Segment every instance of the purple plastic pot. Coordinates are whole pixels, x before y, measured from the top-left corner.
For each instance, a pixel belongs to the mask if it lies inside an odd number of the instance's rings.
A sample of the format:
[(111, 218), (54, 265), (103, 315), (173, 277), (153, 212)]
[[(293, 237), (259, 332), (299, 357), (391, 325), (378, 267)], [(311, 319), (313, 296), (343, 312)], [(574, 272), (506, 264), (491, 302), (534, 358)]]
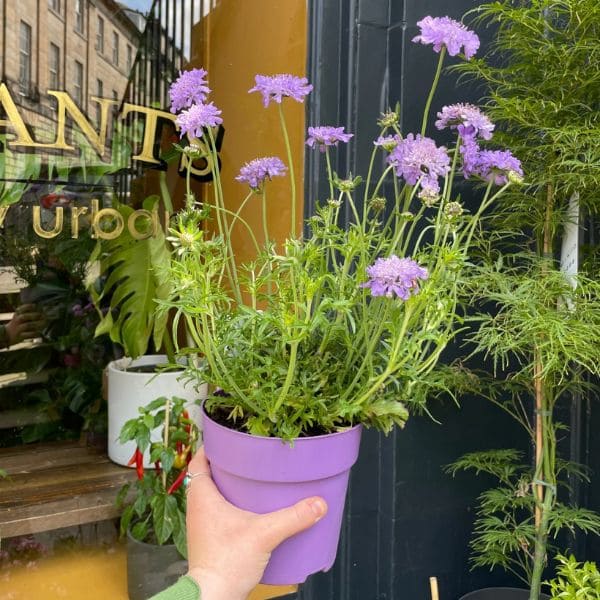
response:
[(330, 569), (334, 562), (338, 544), (350, 469), (357, 460), (362, 429), (360, 425), (339, 433), (293, 440), (293, 446), (276, 438), (254, 436), (229, 429), (214, 421), (202, 410), (205, 453), (210, 462), (213, 479), (225, 498), (240, 508), (262, 514), (289, 506), (304, 498), (317, 495), (325, 499), (328, 505), (328, 513), (315, 526), (288, 539), (274, 550), (261, 582), (265, 584), (280, 585), (303, 583), (310, 574)]

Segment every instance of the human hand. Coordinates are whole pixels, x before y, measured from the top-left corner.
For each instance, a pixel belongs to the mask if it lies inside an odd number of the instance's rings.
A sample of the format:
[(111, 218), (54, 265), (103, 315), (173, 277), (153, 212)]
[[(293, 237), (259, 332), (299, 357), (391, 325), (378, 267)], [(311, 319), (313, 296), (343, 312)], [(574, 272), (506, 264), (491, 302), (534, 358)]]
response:
[(46, 324), (46, 320), (35, 304), (22, 304), (16, 308), (15, 312), (11, 320), (5, 326), (8, 345), (13, 345), (27, 339), (38, 337)]
[(189, 575), (197, 581), (201, 590), (202, 600), (245, 600), (252, 590), (259, 582), (268, 563), (272, 551), (287, 538), (313, 525), (327, 513), (327, 506), (324, 500), (318, 497), (307, 498), (288, 508), (262, 515), (242, 510), (229, 503), (220, 493), (210, 477), (210, 466), (201, 447), (189, 465), (189, 472), (196, 475), (190, 483), (187, 492), (187, 534)]

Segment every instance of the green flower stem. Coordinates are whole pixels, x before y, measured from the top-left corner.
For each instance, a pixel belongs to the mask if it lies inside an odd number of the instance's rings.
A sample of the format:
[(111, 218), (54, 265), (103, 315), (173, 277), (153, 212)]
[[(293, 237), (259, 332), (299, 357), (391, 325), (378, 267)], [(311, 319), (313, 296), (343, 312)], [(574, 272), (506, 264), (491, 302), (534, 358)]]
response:
[(361, 220), (355, 204), (352, 195), (349, 191), (346, 191), (345, 194), (348, 200), (348, 202), (351, 208), (352, 213), (355, 219), (357, 225), (361, 225)]
[(358, 398), (355, 403), (357, 406), (362, 404), (366, 401), (382, 387), (386, 382), (390, 375), (396, 371), (400, 365), (397, 362), (397, 356), (405, 337), (409, 322), (413, 312), (413, 305), (410, 301), (406, 306), (403, 322), (400, 330), (395, 340), (386, 368), (379, 377), (377, 377), (373, 385)]
[[(165, 402), (165, 412), (163, 434), (163, 439), (164, 447), (167, 448), (169, 447), (169, 430), (170, 408), (170, 401), (168, 397)], [(161, 474), (162, 485), (164, 490), (168, 489), (167, 488), (167, 472), (163, 467)]]
[(467, 238), (464, 247), (467, 251), (470, 246), (471, 241), (480, 218), (484, 211), (500, 196), (504, 193), (504, 191), (511, 185), (510, 181), (506, 184), (497, 192), (493, 196), (489, 197), (493, 184), (492, 180), (488, 185), (486, 192), (479, 209), (472, 219), (469, 227), (467, 231)]
[[(369, 189), (371, 182), (372, 174), (374, 165), (375, 157), (377, 153), (378, 148), (374, 147), (371, 155), (365, 185), (365, 191), (363, 197), (363, 229), (366, 224), (368, 209)], [(385, 128), (381, 133), (382, 136), (385, 132)], [(376, 190), (373, 194), (374, 197), (376, 195), (377, 191)]]
[[(370, 198), (376, 197), (389, 172), (393, 169), (393, 165), (389, 165), (384, 171), (378, 180), (372, 194), (371, 193)], [(367, 204), (367, 200), (365, 200), (365, 204)]]
[(251, 191), (247, 195), (242, 202), (237, 210), (233, 213), (233, 218), (230, 224), (228, 229), (227, 234), (230, 237), (232, 234), (233, 227), (236, 221), (239, 220), (245, 223), (248, 228), (250, 226), (241, 218), (241, 214), (246, 205), (253, 196), (255, 192)]
[(283, 111), (282, 103), (278, 104), (280, 121), (284, 140), (289, 167), (291, 190), (291, 221), (290, 236), (295, 239), (296, 236), (296, 191), (295, 174), (291, 149), (288, 132)]
[(239, 210), (235, 212), (225, 208), (221, 208), (221, 211), (225, 214), (233, 216), (233, 218), (229, 228), (228, 234), (230, 235), (235, 222), (238, 221), (245, 227), (258, 254), (260, 252), (260, 248), (257, 240), (253, 230), (246, 220), (241, 217)]
[(173, 206), (171, 196), (167, 185), (166, 178), (166, 171), (159, 171), (159, 183), (161, 191), (161, 195), (163, 200), (165, 210), (169, 215), (173, 213)]
[(261, 195), (261, 201), (262, 223), (263, 231), (265, 248), (268, 246), (269, 238), (267, 216), (266, 189), (263, 189)]
[(215, 197), (217, 201), (217, 213), (222, 212), (222, 225), (221, 234), (225, 239), (228, 254), (226, 263), (232, 289), (235, 298), (238, 303), (242, 304), (242, 297), (237, 270), (237, 268), (231, 242), (231, 236), (226, 234), (229, 230), (226, 215), (230, 211), (226, 211), (224, 202), (224, 198), (220, 175), (220, 171), (218, 167), (218, 155), (216, 145), (212, 128), (208, 128), (208, 135), (210, 142), (210, 152), (212, 160), (212, 169), (215, 186)]
[(296, 367), (297, 355), (299, 340), (293, 340), (291, 343), (290, 356), (286, 378), (278, 398), (275, 403), (273, 410), (269, 417), (272, 422), (276, 422), (276, 416), (284, 401), (286, 400), (287, 394), (294, 378)]
[(454, 149), (451, 170), (447, 177), (445, 179), (443, 192), (442, 197), (445, 201), (449, 201), (452, 193), (454, 180), (460, 147), (461, 138), (459, 134), (457, 140), (456, 145)]
[(329, 147), (325, 146), (325, 153), (327, 173), (329, 188), (329, 198), (334, 199), (333, 174), (329, 151)]
[(446, 47), (443, 45), (440, 51), (438, 63), (433, 83), (425, 107), (422, 126), (421, 131), (421, 135), (424, 136), (426, 132), (428, 120), (432, 102), (439, 83), (446, 51)]

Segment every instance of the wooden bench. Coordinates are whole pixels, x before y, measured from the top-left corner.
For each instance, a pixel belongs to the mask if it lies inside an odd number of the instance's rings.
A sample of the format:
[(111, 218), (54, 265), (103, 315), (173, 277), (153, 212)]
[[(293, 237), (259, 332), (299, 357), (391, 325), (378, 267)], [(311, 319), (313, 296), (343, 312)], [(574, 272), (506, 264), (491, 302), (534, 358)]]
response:
[(72, 441), (0, 449), (0, 468), (7, 472), (7, 477), (0, 480), (0, 538), (34, 533), (119, 517), (119, 511), (115, 505), (116, 494), (123, 484), (136, 478), (134, 470), (113, 464), (103, 453)]

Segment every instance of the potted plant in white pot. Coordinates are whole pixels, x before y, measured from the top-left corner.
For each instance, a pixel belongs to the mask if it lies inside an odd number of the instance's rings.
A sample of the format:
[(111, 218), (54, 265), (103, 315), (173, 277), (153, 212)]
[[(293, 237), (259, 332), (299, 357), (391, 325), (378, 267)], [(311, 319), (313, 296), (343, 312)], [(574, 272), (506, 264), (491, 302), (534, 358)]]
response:
[[(123, 510), (120, 522), (121, 536), (127, 536), (128, 592), (130, 600), (144, 600), (175, 582), (187, 569), (187, 551), (185, 515), (186, 503), (184, 479), (187, 473), (187, 466), (195, 451), (199, 436), (199, 430), (194, 419), (190, 416), (185, 399), (160, 397), (140, 408), (137, 417), (126, 422), (120, 433), (120, 441), (134, 443), (135, 450), (130, 462), (137, 469), (137, 480), (122, 487), (117, 498), (117, 505)], [(143, 457), (147, 452), (155, 468), (144, 470)], [(160, 438), (152, 442), (152, 434), (157, 428), (160, 432)]]
[[(478, 137), (490, 138), (493, 125), (475, 106), (455, 105), (443, 109), (437, 128), (451, 128), (457, 135), (451, 148), (441, 147), (424, 135), (445, 54), (472, 57), (479, 43), (476, 35), (454, 20), (426, 18), (417, 41), (433, 43), (441, 64), (426, 104), (421, 135), (401, 131), (397, 112), (385, 113), (380, 120), (381, 129), (367, 178), (338, 177), (330, 168), (330, 150), (353, 137), (340, 126), (309, 127), (307, 144), (323, 152), (329, 176), (329, 196), (307, 223), (304, 237), (295, 230), (297, 201), (283, 108), (286, 101), (303, 101), (312, 88), (305, 79), (291, 75), (257, 76), (252, 92), (261, 92), (265, 106), (277, 103), (288, 150), (287, 165), (278, 157), (258, 158), (243, 166), (237, 179), (251, 189), (237, 212), (226, 209), (218, 172), (214, 170), (214, 204), (199, 211), (188, 188), (186, 210), (179, 214), (169, 236), (174, 246), (170, 268), (173, 293), (163, 310), (176, 309), (175, 325), (184, 318), (193, 346), (187, 350), (204, 356), (200, 363), (188, 371), (214, 388), (204, 407), (204, 441), (214, 480), (226, 498), (242, 508), (262, 513), (286, 506), (308, 495), (320, 495), (328, 502), (328, 514), (316, 526), (284, 542), (273, 554), (262, 581), (271, 584), (300, 583), (311, 573), (330, 568), (335, 558), (349, 471), (357, 457), (362, 426), (374, 427), (386, 432), (405, 423), (411, 411), (425, 410), (428, 396), (448, 389), (458, 375), (437, 366), (440, 355), (454, 335), (458, 314), (457, 293), (468, 258), (468, 251), (484, 213), (503, 191), (522, 176), (519, 162), (507, 151), (489, 153), (470, 168), (469, 175), (485, 182), (481, 201), (472, 213), (462, 206), (452, 185), (466, 169), (464, 147)], [(213, 128), (221, 123), (220, 111), (208, 98), (205, 70), (184, 72), (171, 88), (172, 109), (180, 112), (176, 123), (191, 143), (182, 150), (195, 159), (215, 152)], [(269, 180), (290, 172), (291, 221), (288, 239), (279, 244), (271, 239), (265, 209)], [(237, 221), (242, 224), (257, 252), (253, 261), (239, 266), (231, 249), (231, 230)], [(262, 232), (254, 232), (245, 222), (242, 209), (253, 202), (263, 214)], [(200, 230), (208, 210), (219, 229), (214, 236)], [(381, 191), (387, 179), (392, 179), (393, 198), (382, 197)], [(347, 230), (338, 225), (342, 210), (352, 216)], [(374, 161), (383, 166), (381, 175), (374, 176)]]
[[(126, 466), (134, 448), (133, 442), (120, 440), (119, 435), (124, 423), (137, 415), (139, 407), (146, 405), (149, 399), (165, 396), (175, 395), (188, 401), (191, 415), (199, 422), (199, 409), (194, 400), (205, 397), (206, 386), (192, 384), (182, 378), (183, 366), (176, 361), (166, 313), (157, 314), (157, 302), (167, 299), (171, 291), (168, 270), (171, 249), (162, 228), (149, 216), (159, 203), (159, 196), (150, 196), (144, 203), (145, 215), (135, 219), (135, 234), (126, 226), (118, 237), (99, 240), (91, 260), (99, 259), (100, 271), (104, 281), (101, 290), (93, 290), (92, 296), (103, 317), (96, 329), (96, 335), (109, 334), (112, 341), (123, 347), (125, 357), (111, 362), (107, 367), (108, 407), (108, 453), (110, 460)], [(126, 224), (134, 210), (129, 206), (118, 204), (116, 208)], [(146, 354), (151, 343), (156, 350), (165, 347), (166, 354)], [(146, 452), (143, 465), (150, 468), (152, 461)], [(167, 197), (167, 211), (172, 211)], [(107, 298), (108, 306), (102, 310)], [(160, 434), (154, 431), (155, 438)]]

